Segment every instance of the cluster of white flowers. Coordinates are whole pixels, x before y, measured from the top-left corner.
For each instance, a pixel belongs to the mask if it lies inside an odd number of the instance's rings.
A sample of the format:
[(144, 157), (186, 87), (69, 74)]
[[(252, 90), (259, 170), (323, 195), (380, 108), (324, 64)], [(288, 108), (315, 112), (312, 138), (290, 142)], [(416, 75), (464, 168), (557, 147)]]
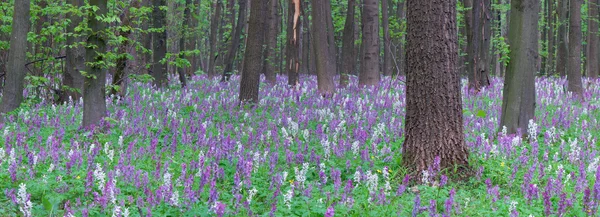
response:
[(308, 141), (309, 137), (309, 130), (307, 129), (305, 129), (301, 132), (303, 132), (303, 136), (304, 140)]
[(380, 122), (375, 128), (373, 133), (372, 140), (373, 141), (377, 140), (379, 138), (384, 136), (385, 130), (385, 124)]
[(379, 178), (377, 174), (376, 173), (372, 173), (370, 170), (366, 172), (366, 185), (368, 189), (370, 194), (374, 194), (377, 191), (378, 187)]
[(257, 150), (255, 153), (254, 151), (253, 158), (253, 171), (254, 173), (257, 172), (260, 165), (260, 154)]
[(117, 205), (115, 205), (113, 210), (112, 217), (116, 217), (121, 216), (121, 207)]
[(302, 166), (302, 169), (300, 170), (296, 167), (294, 167), (296, 181), (303, 187), (306, 180), (306, 174), (309, 168), (309, 163), (305, 162)]
[(23, 213), (23, 216), (28, 217), (32, 216), (31, 211), (32, 207), (32, 203), (29, 199), (27, 192), (26, 184), (22, 183), (19, 186), (19, 188), (17, 198), (17, 202), (19, 206), (19, 210)]
[(430, 180), (430, 175), (428, 171), (427, 170), (423, 170), (422, 173), (422, 180), (421, 180), (423, 184), (429, 184)]
[(389, 173), (388, 168), (389, 167), (385, 166), (382, 171), (382, 174), (385, 181), (384, 188), (385, 194), (389, 196), (390, 194), (391, 189)]
[(1, 146), (0, 148), (0, 166), (3, 162), (5, 157), (5, 151)]
[(282, 173), (282, 176), (281, 185), (283, 182), (284, 184), (287, 179), (288, 173), (289, 172), (285, 171)]
[(88, 149), (88, 153), (90, 153), (94, 150), (95, 146), (95, 145), (93, 142), (90, 146), (89, 151)]
[(549, 137), (550, 137), (549, 139), (549, 143), (553, 143), (556, 142), (556, 137), (555, 139), (556, 133), (556, 128), (553, 126), (549, 128), (547, 132)]
[(515, 210), (518, 203), (517, 201), (512, 201), (510, 202), (509, 211), (509, 215)]
[(172, 175), (167, 171), (163, 174), (163, 178), (164, 186), (171, 186), (171, 179)]
[(6, 138), (7, 137), (9, 132), (10, 132), (10, 126), (6, 126), (4, 129), (3, 136), (3, 138)]
[(359, 153), (358, 154), (359, 150), (359, 141), (354, 141), (352, 144), (351, 149), (354, 156), (357, 157)]
[(291, 200), (294, 194), (294, 188), (293, 186), (288, 190), (289, 191), (282, 196), (284, 196), (283, 200), (284, 198), (284, 204), (289, 208), (287, 209), (291, 209)]
[(588, 165), (587, 169), (588, 173), (594, 174), (596, 171), (597, 170), (600, 159), (600, 157), (595, 157), (597, 158), (594, 158), (592, 162)]
[(170, 201), (173, 206), (179, 206), (179, 193), (176, 189), (172, 194), (170, 198)]
[[(205, 155), (203, 151), (201, 150), (198, 155), (198, 160), (199, 160), (198, 162), (199, 164), (203, 164), (205, 160)], [(196, 177), (202, 177), (202, 166), (200, 166), (202, 165), (198, 166), (198, 170), (196, 174)]]
[(104, 190), (105, 182), (105, 176), (106, 176), (103, 170), (102, 169), (101, 165), (98, 163), (97, 163), (93, 174), (94, 178), (94, 179), (98, 180), (98, 188), (102, 191)]
[(505, 137), (507, 136), (507, 127), (505, 126), (502, 127), (501, 135)]
[(512, 147), (518, 147), (521, 143), (521, 137), (517, 136), (515, 136), (514, 138), (513, 136), (511, 143)]
[(538, 126), (533, 119), (530, 119), (528, 125), (528, 138), (530, 142), (538, 141), (537, 140), (537, 135), (538, 131), (537, 130)]
[(326, 138), (321, 141), (322, 147), (323, 145), (324, 155), (325, 159), (329, 159), (331, 152), (330, 147), (330, 143)]
[(123, 136), (119, 136), (118, 142), (118, 146), (121, 147), (123, 147), (124, 143), (124, 141)]
[(14, 148), (10, 150), (9, 155), (8, 163), (11, 164), (15, 164), (16, 162), (16, 158)]
[[(578, 141), (577, 138), (573, 139), (569, 138), (569, 145), (571, 150), (569, 153), (569, 159), (571, 162), (575, 162), (579, 160), (581, 149), (582, 148), (578, 145)], [(563, 141), (564, 143), (564, 140)]]
[(249, 205), (251, 203), (253, 198), (256, 194), (257, 193), (257, 189), (255, 188), (254, 188), (250, 190), (249, 189), (249, 193), (247, 199)]

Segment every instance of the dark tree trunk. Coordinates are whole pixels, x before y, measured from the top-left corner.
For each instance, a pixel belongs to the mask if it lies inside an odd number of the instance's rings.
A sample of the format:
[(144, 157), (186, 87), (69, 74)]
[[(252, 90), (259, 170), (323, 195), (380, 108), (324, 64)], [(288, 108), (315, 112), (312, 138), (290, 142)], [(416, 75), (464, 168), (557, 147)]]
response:
[[(87, 64), (86, 71), (89, 75), (85, 77), (83, 95), (84, 101), (82, 127), (88, 129), (92, 128), (99, 125), (105, 116), (107, 111), (106, 106), (105, 88), (106, 76), (105, 67), (97, 64)], [(96, 63), (100, 61), (104, 61), (102, 53), (105, 53), (106, 40), (103, 31), (105, 31), (105, 23), (96, 19), (97, 16), (104, 16), (107, 12), (107, 0), (90, 0), (89, 2), (91, 6), (97, 6), (99, 9), (88, 18), (88, 27), (90, 27), (92, 31), (91, 35), (87, 37), (87, 45), (94, 45), (86, 47), (86, 62), (91, 63)]]
[[(197, 35), (198, 29), (198, 19), (194, 16), (200, 10), (199, 5), (196, 0), (192, 0), (192, 5), (191, 6), (193, 10), (190, 10), (188, 14), (186, 19), (188, 20), (189, 24), (189, 30), (186, 34), (186, 48), (193, 50), (199, 49), (197, 47), (198, 33)], [(187, 60), (189, 61), (191, 66), (189, 68), (185, 73), (189, 76), (193, 76), (198, 69), (199, 69), (198, 58), (196, 54), (192, 54), (187, 56)]]
[[(399, 50), (398, 48), (397, 54), (398, 64), (397, 69), (400, 73), (400, 75), (404, 75), (406, 74), (405, 69), (405, 47), (404, 40), (405, 42), (405, 37), (406, 36), (402, 35), (398, 44)], [(406, 11), (405, 7), (406, 1), (404, 0), (402, 1), (398, 1), (398, 17), (402, 20), (406, 20)]]
[(440, 157), (440, 168), (452, 171), (455, 166), (459, 168), (458, 172), (464, 172), (468, 164), (468, 150), (464, 140), (462, 103), (460, 78), (457, 66), (458, 52), (458, 45), (456, 15), (456, 0), (432, 0), (428, 1), (416, 0), (407, 0), (407, 23), (406, 70), (407, 74), (406, 91), (406, 113), (405, 124), (406, 134), (403, 146), (403, 164), (412, 172), (417, 173), (417, 177), (421, 177), (421, 171), (427, 170), (436, 157)]
[(599, 62), (598, 53), (598, 18), (599, 20), (598, 0), (588, 0), (588, 35), (587, 58), (587, 75), (592, 78), (597, 78), (599, 73), (598, 60)]
[[(3, 94), (1, 108), (1, 113), (5, 114), (13, 111), (19, 107), (23, 100), (24, 80), (26, 73), (25, 65), (27, 60), (26, 56), (27, 46), (27, 36), (30, 26), (30, 1), (15, 1), (14, 7), (12, 29), (9, 43), (10, 47), (7, 64), (6, 83)], [(1, 123), (4, 118), (0, 118)]]
[(326, 14), (321, 0), (312, 0), (312, 43), (316, 68), (318, 87), (319, 93), (323, 96), (328, 97), (332, 96), (335, 91), (335, 86), (333, 78), (333, 73), (328, 70), (332, 68), (330, 64), (334, 61), (328, 50), (328, 46), (322, 46), (328, 44), (327, 35), (327, 28), (323, 28), (322, 24), (326, 24)]
[(490, 71), (489, 62), (490, 56), (491, 28), (492, 17), (491, 14), (491, 0), (484, 0), (482, 1), (478, 1), (474, 6), (474, 22), (475, 31), (472, 35), (476, 36), (474, 40), (476, 44), (474, 47), (474, 64), (473, 78), (470, 83), (472, 88), (478, 91), (483, 87), (490, 85), (489, 77)]
[[(141, 27), (144, 32), (140, 38), (142, 46), (146, 49), (151, 50), (152, 48), (152, 33), (147, 32), (150, 27), (151, 22), (141, 22)], [(150, 70), (148, 70), (148, 66), (151, 61), (152, 57), (151, 51), (147, 51), (142, 53), (142, 61), (141, 65), (143, 66), (143, 72), (145, 73), (149, 73), (151, 74)], [(142, 7), (152, 7), (151, 4), (150, 0), (142, 0)], [(151, 14), (150, 14), (146, 16), (150, 19), (151, 19)]]
[[(154, 84), (157, 88), (161, 88), (167, 85), (167, 67), (166, 63), (160, 63), (160, 61), (164, 59), (166, 55), (166, 43), (167, 35), (166, 29), (160, 30), (162, 31), (152, 33), (153, 47), (153, 57), (152, 72), (151, 74), (154, 79)], [(165, 0), (153, 0), (153, 13), (152, 11), (153, 28), (165, 28), (166, 21), (165, 12), (159, 9), (160, 6), (165, 6)]]
[(389, 29), (388, 0), (382, 0), (382, 7), (381, 5), (382, 17), (383, 39), (384, 52), (383, 67), (383, 75), (386, 76), (391, 76), (392, 74), (392, 67), (391, 44)]
[(362, 30), (363, 38), (362, 42), (364, 47), (362, 57), (361, 70), (359, 76), (359, 86), (365, 86), (378, 85), (380, 80), (379, 61), (379, 19), (378, 15), (379, 7), (378, 0), (364, 0), (362, 19)]
[(566, 69), (568, 62), (567, 38), (567, 22), (568, 4), (569, 0), (559, 0), (557, 9), (558, 13), (558, 25), (559, 23), (557, 38), (557, 43), (558, 49), (556, 63), (556, 68), (555, 73), (559, 74), (563, 78), (566, 74)]
[(555, 34), (554, 30), (555, 20), (555, 16), (553, 15), (554, 11), (554, 0), (546, 0), (546, 18), (548, 25), (547, 33), (546, 33), (548, 40), (547, 46), (548, 52), (548, 54), (546, 60), (546, 65), (545, 72), (547, 75), (552, 74), (554, 73), (551, 72), (555, 69), (554, 64), (554, 58), (556, 49), (555, 48)]
[(258, 96), (259, 90), (260, 75), (262, 59), (262, 49), (264, 42), (263, 26), (264, 22), (264, 13), (268, 11), (268, 7), (267, 0), (255, 0), (251, 2), (247, 43), (244, 58), (244, 63), (241, 80), (239, 96), (240, 104), (256, 104), (259, 100)]
[[(325, 18), (327, 30), (327, 36), (328, 52), (330, 57), (329, 60), (328, 70), (334, 77), (337, 73), (337, 63), (336, 65), (337, 57), (337, 47), (335, 43), (335, 30), (333, 25), (333, 21), (331, 4), (331, 0), (324, 0), (320, 2), (320, 6), (323, 10)], [(315, 7), (314, 3), (312, 7)]]
[[(127, 79), (126, 68), (128, 64), (128, 60), (127, 56), (130, 43), (129, 44), (131, 30), (127, 28), (123, 30), (116, 33), (117, 35), (126, 39), (118, 47), (118, 55), (116, 62), (115, 72), (112, 79), (112, 83), (113, 87), (118, 87), (118, 89), (114, 88), (110, 89), (110, 95), (118, 95), (122, 97), (125, 96), (125, 79)], [(126, 10), (121, 18), (121, 26), (131, 26), (129, 10)], [(132, 7), (137, 8), (136, 3), (131, 3)]]
[(469, 81), (473, 80), (473, 73), (475, 69), (474, 58), (475, 54), (474, 51), (476, 50), (474, 47), (476, 43), (474, 37), (475, 27), (473, 23), (473, 19), (474, 15), (473, 14), (475, 9), (473, 3), (474, 0), (464, 0), (463, 3), (466, 10), (464, 15), (465, 25), (464, 29), (466, 34), (466, 58), (465, 56), (466, 61), (464, 63), (465, 71)]
[(355, 40), (354, 36), (355, 28), (354, 30), (355, 4), (356, 0), (348, 0), (348, 10), (346, 18), (343, 32), (342, 51), (342, 68), (340, 78), (340, 86), (343, 87), (347, 86), (349, 82), (349, 74), (354, 74), (356, 58), (355, 55), (355, 45), (354, 47)]
[(246, 21), (246, 17), (247, 9), (246, 11), (247, 4), (246, 0), (239, 0), (239, 12), (236, 26), (234, 30), (231, 46), (229, 48), (225, 61), (225, 67), (221, 81), (222, 82), (229, 81), (230, 77), (233, 73), (233, 67), (238, 48), (240, 44), (240, 37), (241, 33), (244, 28)]
[[(180, 51), (179, 58), (184, 59), (185, 57), (183, 54), (186, 49), (185, 48), (185, 44), (186, 34), (190, 29), (188, 25), (189, 21), (190, 8), (192, 4), (192, 0), (186, 0), (185, 5), (182, 27), (183, 31), (181, 33), (181, 37), (179, 41), (179, 47)], [(177, 71), (179, 76), (179, 78), (182, 88), (186, 86), (187, 85), (187, 81), (185, 69), (184, 67), (178, 67)]]
[(582, 86), (581, 63), (581, 42), (582, 38), (581, 25), (581, 15), (580, 11), (581, 7), (581, 0), (571, 0), (570, 3), (569, 34), (569, 50), (568, 73), (567, 77), (568, 81), (568, 91), (572, 92), (580, 97), (582, 96)]
[[(85, 69), (84, 61), (84, 51), (83, 47), (75, 44), (83, 41), (81, 37), (76, 37), (67, 35), (66, 44), (70, 46), (66, 47), (65, 73), (63, 77), (63, 85), (74, 90), (63, 90), (60, 97), (62, 102), (68, 102), (70, 97), (75, 103), (81, 96), (81, 94), (83, 89), (84, 77), (79, 73)], [(83, 21), (82, 17), (69, 12), (68, 17), (71, 21), (67, 29), (67, 33), (75, 33), (75, 28), (79, 23)], [(67, 3), (77, 7), (83, 6), (83, 0), (69, 0)]]
[(527, 133), (528, 121), (534, 118), (535, 102), (535, 74), (537, 61), (539, 57), (538, 52), (538, 23), (540, 4), (539, 0), (512, 0), (509, 29), (509, 40), (511, 51), (509, 55), (510, 61), (507, 66), (506, 76), (504, 83), (501, 120), (500, 125), (500, 130), (505, 126), (508, 134), (516, 134), (520, 128), (522, 134)]
[(215, 11), (211, 20), (210, 31), (210, 42), (209, 61), (209, 65), (208, 74), (209, 78), (213, 78), (217, 75), (215, 70), (216, 61), (218, 56), (217, 51), (217, 45), (218, 41), (217, 38), (219, 23), (221, 19), (221, 10), (222, 6), (221, 4), (221, 0), (216, 0), (213, 4), (213, 9), (214, 7)]
[(302, 56), (302, 19), (300, 18), (301, 14), (301, 0), (290, 0), (288, 3), (288, 13), (287, 36), (287, 56), (288, 84), (291, 86), (299, 86), (299, 73), (301, 65), (300, 60)]
[(268, 0), (268, 10), (267, 17), (265, 25), (265, 38), (266, 48), (264, 54), (264, 60), (263, 67), (265, 76), (268, 83), (272, 85), (276, 84), (276, 67), (275, 67), (277, 52), (276, 54), (277, 38), (278, 33), (277, 30), (277, 10), (278, 0)]

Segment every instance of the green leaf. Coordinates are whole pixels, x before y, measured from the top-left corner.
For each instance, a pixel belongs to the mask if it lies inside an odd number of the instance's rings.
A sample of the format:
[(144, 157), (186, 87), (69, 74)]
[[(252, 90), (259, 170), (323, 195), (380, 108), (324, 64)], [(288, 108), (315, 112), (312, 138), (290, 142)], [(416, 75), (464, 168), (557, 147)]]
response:
[(482, 118), (486, 118), (487, 114), (484, 110), (478, 110), (476, 114), (476, 117)]

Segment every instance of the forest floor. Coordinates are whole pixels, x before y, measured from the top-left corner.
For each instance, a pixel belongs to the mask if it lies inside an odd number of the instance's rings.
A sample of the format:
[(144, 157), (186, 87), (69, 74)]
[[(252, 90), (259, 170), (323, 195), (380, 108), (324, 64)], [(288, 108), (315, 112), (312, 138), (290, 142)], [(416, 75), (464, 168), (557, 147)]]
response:
[(5, 197), (0, 197), (0, 216), (20, 216), (31, 211), (32, 216), (145, 216), (150, 212), (155, 216), (257, 216), (320, 216), (333, 213), (337, 216), (516, 216), (597, 216), (600, 199), (600, 174), (598, 144), (600, 107), (600, 82), (586, 80), (585, 102), (579, 102), (564, 91), (565, 79), (538, 78), (536, 118), (528, 130), (532, 137), (525, 139), (497, 133), (501, 107), (502, 80), (493, 79), (491, 86), (476, 95), (468, 93), (463, 84), (463, 94), (465, 135), (470, 152), (470, 164), (476, 172), (472, 178), (464, 182), (449, 182), (434, 168), (427, 172), (426, 185), (410, 186), (400, 162), (405, 110), (403, 82), (397, 80), (384, 82), (376, 89), (358, 89), (354, 79), (349, 88), (340, 89), (332, 99), (323, 99), (316, 91), (316, 79), (304, 77), (298, 89), (289, 89), (283, 76), (273, 88), (261, 82), (259, 106), (243, 109), (238, 107), (239, 76), (224, 84), (201, 76), (192, 79), (188, 88), (183, 90), (174, 82), (170, 90), (154, 91), (146, 84), (133, 84), (125, 98), (119, 101), (111, 99), (107, 100), (109, 115), (102, 130), (87, 132), (79, 130), (83, 103), (77, 102), (59, 106), (43, 105), (22, 108), (4, 128), (0, 148), (0, 186)]

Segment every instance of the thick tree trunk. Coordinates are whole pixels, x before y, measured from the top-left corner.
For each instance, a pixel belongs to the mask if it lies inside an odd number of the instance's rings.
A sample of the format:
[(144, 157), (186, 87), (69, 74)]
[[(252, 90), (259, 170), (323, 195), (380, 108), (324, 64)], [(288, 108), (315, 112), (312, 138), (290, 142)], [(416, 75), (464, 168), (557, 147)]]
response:
[[(185, 57), (183, 54), (186, 49), (185, 46), (185, 42), (187, 33), (190, 29), (188, 25), (190, 16), (189, 17), (190, 12), (190, 8), (192, 4), (192, 0), (186, 0), (185, 5), (182, 27), (183, 31), (181, 31), (181, 37), (179, 41), (179, 49), (180, 51), (179, 58), (184, 59)], [(186, 76), (185, 67), (179, 67), (178, 66), (177, 71), (182, 88), (186, 86), (187, 84), (187, 80)]]
[(218, 41), (217, 38), (219, 23), (221, 19), (221, 10), (222, 6), (221, 4), (221, 0), (216, 0), (213, 4), (213, 9), (214, 7), (215, 11), (211, 20), (210, 33), (210, 43), (209, 60), (209, 64), (208, 75), (211, 79), (217, 75), (215, 70), (216, 60), (218, 55), (217, 54), (217, 45)]
[(581, 7), (581, 0), (571, 0), (570, 3), (569, 34), (569, 50), (568, 73), (567, 77), (568, 83), (568, 91), (572, 92), (580, 97), (582, 96), (582, 86), (581, 63), (581, 42), (582, 38), (581, 25), (581, 15), (580, 11)]
[[(66, 46), (65, 72), (63, 79), (63, 85), (69, 88), (75, 89), (77, 90), (63, 90), (60, 97), (61, 102), (68, 102), (70, 97), (75, 103), (81, 96), (81, 94), (83, 89), (84, 77), (79, 73), (85, 69), (84, 61), (84, 51), (83, 47), (75, 44), (83, 41), (81, 37), (67, 36), (66, 44), (70, 46)], [(71, 21), (67, 29), (67, 33), (75, 33), (75, 28), (79, 23), (83, 21), (82, 17), (69, 12), (68, 17)], [(83, 0), (69, 0), (67, 3), (77, 7), (83, 6)]]
[(379, 56), (380, 52), (379, 45), (379, 19), (378, 15), (379, 7), (378, 0), (364, 0), (362, 19), (363, 26), (362, 29), (363, 38), (362, 42), (364, 46), (362, 57), (361, 71), (359, 75), (359, 86), (365, 86), (378, 85), (380, 80), (379, 61)]
[(318, 90), (321, 95), (325, 97), (331, 97), (335, 91), (335, 86), (333, 76), (334, 73), (330, 72), (332, 61), (336, 61), (331, 56), (328, 49), (328, 46), (322, 46), (328, 44), (327, 35), (327, 28), (323, 28), (322, 24), (326, 24), (326, 14), (321, 0), (312, 0), (312, 40), (316, 69), (318, 86)]
[(458, 173), (464, 172), (468, 164), (468, 151), (464, 139), (462, 112), (461, 85), (457, 64), (458, 52), (458, 45), (456, 15), (456, 0), (432, 0), (428, 1), (416, 0), (407, 0), (407, 45), (406, 70), (407, 74), (406, 91), (406, 113), (405, 124), (406, 134), (403, 146), (403, 164), (418, 177), (433, 164), (436, 157), (440, 157), (440, 169), (459, 167)]
[[(167, 70), (166, 63), (160, 63), (160, 61), (164, 59), (166, 55), (166, 43), (167, 35), (166, 29), (164, 29), (159, 32), (152, 32), (153, 48), (153, 57), (152, 72), (151, 74), (154, 79), (154, 84), (157, 88), (161, 88), (167, 85)], [(166, 20), (165, 13), (164, 11), (160, 10), (159, 6), (165, 6), (165, 0), (153, 0), (153, 5), (154, 5), (152, 14), (153, 28), (165, 28)]]
[(287, 49), (286, 51), (287, 55), (288, 85), (293, 86), (299, 86), (299, 73), (301, 65), (300, 59), (302, 56), (302, 21), (300, 17), (301, 15), (301, 0), (290, 0), (288, 3), (288, 13), (287, 36)]
[[(117, 35), (126, 39), (118, 47), (118, 54), (119, 56), (116, 61), (116, 65), (114, 74), (112, 80), (112, 84), (114, 87), (118, 87), (118, 89), (112, 88), (110, 91), (110, 95), (117, 95), (117, 94), (121, 97), (125, 97), (125, 79), (127, 79), (126, 70), (128, 63), (129, 65), (127, 56), (129, 47), (130, 46), (129, 39), (131, 33), (130, 29), (125, 28), (125, 30), (117, 32)], [(129, 10), (126, 10), (121, 18), (121, 26), (131, 26)], [(132, 3), (132, 7), (137, 8), (136, 3)]]
[(592, 78), (597, 78), (599, 73), (598, 60), (599, 62), (598, 53), (598, 18), (599, 20), (598, 0), (588, 0), (588, 35), (587, 58), (587, 75)]
[[(327, 36), (328, 52), (330, 57), (329, 61), (328, 70), (334, 77), (337, 73), (337, 63), (336, 65), (337, 57), (337, 47), (335, 43), (335, 30), (333, 25), (333, 21), (331, 4), (331, 0), (324, 0), (319, 3), (323, 4), (320, 6), (323, 10), (325, 18), (327, 30)], [(313, 6), (314, 8), (314, 3)]]
[[(151, 22), (142, 22), (141, 25), (141, 29), (145, 32), (141, 34), (141, 36), (140, 40), (142, 45), (145, 49), (150, 50), (152, 49), (152, 33), (147, 32), (150, 27)], [(151, 75), (151, 70), (148, 70), (148, 66), (151, 61), (152, 57), (152, 53), (149, 51), (142, 53), (142, 60), (140, 64), (143, 66), (142, 71), (143, 69), (143, 73), (150, 73)], [(151, 4), (150, 0), (142, 0), (142, 7), (152, 7)], [(151, 19), (151, 14), (147, 14), (149, 15), (145, 15), (150, 19)]]
[[(83, 107), (83, 114), (82, 127), (88, 129), (92, 128), (99, 125), (105, 116), (107, 111), (106, 106), (105, 88), (106, 76), (105, 67), (101, 65), (87, 64), (86, 71), (89, 75), (85, 77), (83, 95), (84, 104)], [(95, 18), (98, 16), (104, 16), (107, 12), (107, 0), (90, 0), (89, 2), (91, 6), (97, 6), (99, 9), (88, 18), (88, 25), (92, 30), (92, 34), (87, 39), (87, 45), (94, 45), (86, 47), (86, 62), (91, 63), (96, 63), (100, 61), (104, 61), (102, 53), (105, 53), (106, 41), (103, 31), (105, 31), (105, 23)]]
[(475, 43), (474, 37), (475, 27), (473, 23), (473, 19), (474, 15), (473, 14), (475, 9), (473, 4), (473, 0), (463, 0), (464, 7), (466, 10), (464, 15), (465, 25), (464, 29), (466, 34), (466, 54), (464, 66), (465, 66), (465, 71), (469, 81), (473, 81), (473, 72), (475, 69), (474, 59), (475, 53), (474, 54), (475, 48), (474, 49)]
[(276, 66), (275, 68), (277, 52), (276, 54), (277, 38), (278, 33), (277, 30), (277, 12), (278, 0), (268, 0), (268, 10), (266, 22), (265, 27), (265, 38), (266, 48), (264, 54), (264, 60), (263, 67), (265, 76), (268, 83), (272, 85), (276, 84)]
[(568, 62), (567, 38), (567, 22), (568, 4), (569, 0), (559, 0), (557, 9), (558, 13), (558, 22), (559, 26), (558, 27), (557, 42), (558, 50), (556, 60), (556, 68), (555, 73), (560, 75), (563, 78), (566, 74), (566, 69)]
[(233, 67), (238, 48), (240, 44), (240, 35), (244, 28), (246, 21), (246, 17), (247, 9), (246, 11), (247, 4), (246, 0), (239, 0), (239, 9), (237, 22), (236, 26), (234, 30), (231, 46), (229, 48), (225, 61), (225, 67), (221, 81), (222, 82), (229, 81), (231, 75), (233, 75)]
[(501, 120), (500, 125), (500, 130), (505, 126), (509, 134), (517, 133), (520, 128), (520, 133), (527, 134), (528, 121), (534, 118), (535, 102), (535, 82), (536, 64), (539, 57), (538, 52), (538, 23), (540, 4), (539, 0), (512, 0), (509, 30), (509, 40), (511, 52), (509, 53), (510, 61), (507, 67), (506, 75), (504, 83)]
[(356, 58), (355, 55), (355, 47), (354, 45), (355, 41), (354, 34), (355, 30), (354, 27), (355, 5), (356, 0), (348, 0), (348, 9), (347, 13), (343, 32), (342, 47), (342, 67), (340, 78), (340, 86), (343, 87), (347, 86), (349, 82), (349, 74), (354, 74)]
[(545, 71), (547, 75), (554, 74), (551, 72), (555, 69), (554, 64), (554, 58), (556, 49), (555, 48), (555, 34), (554, 30), (555, 20), (555, 16), (553, 15), (554, 11), (554, 0), (546, 0), (546, 18), (548, 25), (547, 33), (548, 40), (547, 47), (548, 51), (548, 55), (546, 59), (546, 67)]
[(491, 32), (491, 4), (490, 0), (477, 1), (467, 0), (465, 4), (466, 8), (470, 4), (472, 4), (472, 9), (467, 13), (465, 17), (467, 20), (467, 38), (471, 38), (468, 41), (469, 65), (468, 69), (469, 89), (475, 90), (477, 93), (483, 87), (489, 85), (489, 68), (488, 64), (489, 58), (489, 52)]
[[(398, 62), (397, 71), (399, 71), (401, 76), (406, 74), (405, 69), (405, 45), (404, 40), (405, 42), (405, 37), (406, 36), (402, 35), (398, 44), (399, 49), (398, 47), (396, 58), (397, 56)], [(406, 18), (406, 9), (405, 4), (406, 6), (406, 0), (401, 0), (403, 1), (398, 1), (398, 6), (397, 4), (398, 12), (398, 16), (401, 20), (405, 20)]]
[(382, 14), (382, 18), (383, 40), (383, 55), (384, 53), (383, 60), (383, 67), (382, 72), (384, 76), (391, 76), (392, 74), (392, 65), (391, 46), (391, 42), (389, 30), (388, 0), (383, 0), (381, 2), (382, 4), (381, 8)]
[(244, 63), (240, 85), (239, 100), (242, 105), (247, 103), (251, 104), (255, 104), (259, 102), (259, 97), (258, 99), (261, 66), (262, 60), (262, 49), (264, 42), (263, 26), (264, 22), (264, 13), (268, 11), (268, 7), (267, 0), (255, 0), (251, 2), (247, 43), (244, 58)]
[[(24, 80), (26, 73), (25, 64), (27, 60), (26, 56), (27, 46), (27, 34), (31, 25), (30, 20), (30, 1), (16, 1), (14, 6), (12, 30), (9, 43), (10, 47), (8, 58), (5, 84), (1, 105), (1, 113), (4, 114), (11, 112), (19, 107), (23, 100)], [(4, 119), (0, 117), (0, 124)]]

